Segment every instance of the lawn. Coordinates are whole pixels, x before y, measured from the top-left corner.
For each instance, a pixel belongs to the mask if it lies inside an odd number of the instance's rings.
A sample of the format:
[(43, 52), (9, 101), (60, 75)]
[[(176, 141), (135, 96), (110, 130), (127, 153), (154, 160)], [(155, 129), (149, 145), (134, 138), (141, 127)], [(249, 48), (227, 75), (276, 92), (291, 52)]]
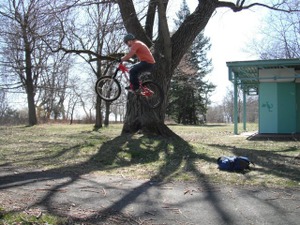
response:
[[(161, 181), (195, 181), (199, 180), (232, 185), (250, 185), (272, 187), (299, 187), (300, 183), (300, 143), (296, 140), (274, 139), (251, 140), (245, 135), (233, 135), (233, 125), (211, 124), (204, 126), (185, 126), (173, 125), (169, 127), (181, 138), (149, 137), (137, 134), (133, 135), (120, 136), (122, 125), (111, 125), (98, 131), (93, 131), (93, 125), (46, 124), (32, 127), (18, 126), (6, 126), (0, 127), (0, 166), (8, 166), (29, 169), (57, 170), (61, 172), (80, 174), (95, 173), (100, 174), (120, 175), (126, 178), (134, 179), (149, 179)], [(231, 173), (218, 170), (216, 160), (223, 155), (240, 155), (247, 156), (256, 164), (252, 171), (245, 173)], [(254, 132), (257, 128), (257, 124), (249, 124), (247, 132)]]

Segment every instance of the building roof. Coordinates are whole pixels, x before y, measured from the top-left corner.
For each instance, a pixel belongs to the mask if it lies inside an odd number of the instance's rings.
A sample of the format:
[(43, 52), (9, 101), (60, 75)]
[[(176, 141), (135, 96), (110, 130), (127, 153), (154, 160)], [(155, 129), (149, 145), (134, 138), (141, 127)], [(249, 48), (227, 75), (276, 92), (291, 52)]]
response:
[[(241, 89), (246, 91), (249, 94), (258, 93), (258, 85), (260, 81), (259, 76), (259, 70), (264, 69), (270, 69), (291, 68), (295, 68), (295, 74), (293, 78), (300, 78), (300, 59), (276, 59), (274, 60), (266, 60), (244, 61), (240, 61), (228, 62), (226, 63), (229, 70), (229, 80), (232, 82), (237, 82), (237, 84)], [(280, 77), (274, 77), (274, 79), (280, 79)]]

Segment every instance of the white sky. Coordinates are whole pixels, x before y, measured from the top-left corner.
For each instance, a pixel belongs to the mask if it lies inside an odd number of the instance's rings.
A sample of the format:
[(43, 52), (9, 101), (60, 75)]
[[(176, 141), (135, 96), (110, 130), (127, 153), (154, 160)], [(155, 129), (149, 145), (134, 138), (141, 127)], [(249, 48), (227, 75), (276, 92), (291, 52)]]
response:
[[(229, 9), (219, 9), (210, 20), (205, 30), (205, 35), (209, 37), (212, 45), (211, 50), (208, 56), (212, 59), (214, 69), (211, 74), (207, 75), (208, 80), (217, 86), (211, 97), (212, 104), (221, 104), (224, 96), (225, 96), (228, 87), (232, 89), (232, 84), (228, 79), (228, 70), (225, 62), (232, 61), (257, 60), (258, 57), (246, 52), (248, 43), (250, 43), (253, 38), (259, 31), (259, 27), (263, 17), (265, 15), (266, 9), (260, 7), (256, 7), (250, 10), (246, 10), (236, 13), (233, 12)], [(177, 12), (182, 2), (181, 0), (176, 0), (176, 3), (173, 2), (169, 10), (173, 12)], [(198, 1), (194, 0), (187, 0), (191, 13), (192, 13)]]

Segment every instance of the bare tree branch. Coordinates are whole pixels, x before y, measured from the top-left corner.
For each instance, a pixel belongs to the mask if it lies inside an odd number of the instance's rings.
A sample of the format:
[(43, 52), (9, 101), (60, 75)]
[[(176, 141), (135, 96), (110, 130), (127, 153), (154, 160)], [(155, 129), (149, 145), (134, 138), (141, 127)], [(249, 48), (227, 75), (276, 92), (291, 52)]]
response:
[(154, 22), (156, 9), (157, 7), (157, 0), (150, 0), (149, 2), (147, 16), (145, 26), (145, 30), (148, 37), (152, 39), (153, 35)]
[[(286, 1), (283, 1), (277, 4), (271, 5), (269, 5), (261, 3), (254, 3), (247, 5), (245, 5), (245, 0), (242, 0), (240, 3), (240, 0), (236, 0), (238, 1), (236, 3), (223, 1), (218, 1), (217, 6), (217, 8), (226, 7), (231, 9), (235, 12), (237, 12), (254, 7), (258, 6), (260, 7), (264, 7), (273, 10), (290, 13), (293, 12), (299, 12), (300, 10), (299, 8), (294, 8), (290, 7)], [(286, 8), (284, 7), (285, 5), (286, 7)]]

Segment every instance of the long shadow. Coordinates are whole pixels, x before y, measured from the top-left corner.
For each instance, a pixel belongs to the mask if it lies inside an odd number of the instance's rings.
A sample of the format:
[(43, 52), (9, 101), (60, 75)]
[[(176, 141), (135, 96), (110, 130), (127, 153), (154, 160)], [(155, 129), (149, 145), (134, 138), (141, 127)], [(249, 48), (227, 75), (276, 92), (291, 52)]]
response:
[(296, 142), (300, 140), (300, 135), (299, 133), (285, 134), (262, 134), (256, 133), (252, 135), (248, 137), (247, 136), (247, 140), (252, 141), (270, 141), (281, 142), (290, 141), (294, 141)]
[[(147, 192), (151, 187), (158, 186), (172, 179), (178, 170), (182, 169), (182, 165), (184, 165), (184, 169), (195, 176), (198, 181), (198, 185), (202, 186), (204, 190), (211, 190), (215, 188), (207, 176), (196, 167), (195, 162), (198, 158), (210, 162), (215, 162), (216, 158), (211, 158), (204, 154), (198, 154), (193, 151), (193, 147), (179, 137), (173, 138), (162, 138), (154, 137), (150, 138), (144, 137), (120, 136), (102, 144), (96, 154), (87, 161), (76, 165), (68, 166), (57, 169), (51, 169), (44, 171), (36, 171), (5, 175), (0, 177), (0, 189), (8, 189), (11, 187), (17, 187), (42, 181), (67, 179), (49, 188), (44, 196), (29, 207), (40, 206), (46, 208), (48, 212), (53, 212), (53, 206), (50, 204), (56, 192), (72, 184), (81, 178), (81, 176), (95, 171), (109, 171), (116, 168), (124, 168), (131, 165), (146, 164), (156, 161), (164, 156), (164, 162), (159, 168), (157, 172), (152, 175), (150, 179), (126, 194), (120, 199), (104, 209), (100, 210), (89, 216), (78, 220), (80, 222), (95, 220), (96, 215), (108, 215), (100, 217), (102, 222), (106, 221), (113, 215), (119, 214), (124, 208), (132, 203), (142, 194)], [(228, 224), (232, 222), (232, 218), (222, 206), (215, 192), (207, 192), (206, 199), (210, 201), (222, 222)], [(120, 157), (119, 154), (124, 154), (129, 157)], [(55, 212), (60, 216), (65, 216), (60, 213)], [(252, 154), (260, 154), (258, 151)], [(239, 153), (237, 149), (234, 153)], [(101, 220), (97, 218), (98, 223)], [(273, 163), (273, 167), (277, 166)], [(286, 174), (289, 172), (292, 170), (288, 170)]]
[[(147, 164), (147, 163), (155, 161), (159, 159), (161, 153), (163, 152), (165, 157), (164, 162), (160, 167), (157, 173), (153, 175), (150, 179), (134, 189), (109, 207), (96, 213), (106, 215), (118, 214), (127, 206), (133, 202), (142, 194), (147, 192), (150, 188), (159, 186), (163, 183), (172, 180), (172, 176), (184, 165), (184, 169), (195, 175), (198, 180), (198, 184), (203, 186), (203, 189), (207, 190), (211, 190), (215, 188), (210, 183), (209, 179), (195, 167), (195, 160), (202, 159), (211, 162), (215, 162), (215, 159), (201, 154), (196, 154), (188, 143), (181, 138), (177, 137), (178, 138), (160, 139), (158, 144), (155, 148), (137, 149), (129, 148), (129, 152), (134, 153), (132, 154), (139, 152), (139, 154), (132, 158), (129, 164), (131, 165), (139, 163)], [(221, 222), (232, 223), (230, 215), (217, 203), (219, 199), (214, 192), (208, 192), (206, 199), (212, 202), (212, 204), (219, 216)], [(127, 146), (137, 146), (137, 143), (141, 145), (145, 146), (144, 140), (143, 138), (138, 140), (130, 140)], [(104, 145), (103, 145), (95, 158), (101, 158), (103, 154), (107, 150)], [(128, 165), (128, 162), (121, 162), (121, 166)], [(119, 142), (118, 138), (111, 141), (114, 143)], [(109, 160), (112, 164), (112, 162), (116, 154)], [(147, 139), (148, 142), (153, 140)], [(151, 142), (148, 146), (152, 146)], [(93, 219), (92, 215), (89, 219)], [(153, 139), (155, 140), (157, 143), (157, 139)], [(163, 196), (157, 196), (161, 198)]]
[(232, 152), (228, 154), (236, 155), (240, 155), (249, 157), (254, 164), (261, 168), (254, 167), (253, 169), (268, 174), (283, 178), (287, 178), (295, 182), (300, 182), (300, 168), (298, 160), (293, 156), (283, 155), (279, 153), (284, 152), (292, 152), (297, 150), (297, 148), (291, 147), (280, 151), (260, 150), (253, 149), (237, 148), (235, 146), (223, 145), (219, 145), (213, 144), (209, 146), (220, 148), (230, 152)]
[[(225, 127), (229, 125), (225, 124), (202, 124), (200, 125), (187, 125), (190, 127), (209, 127), (207, 128), (214, 127)], [(168, 124), (169, 127), (176, 126), (178, 126), (178, 124)]]

